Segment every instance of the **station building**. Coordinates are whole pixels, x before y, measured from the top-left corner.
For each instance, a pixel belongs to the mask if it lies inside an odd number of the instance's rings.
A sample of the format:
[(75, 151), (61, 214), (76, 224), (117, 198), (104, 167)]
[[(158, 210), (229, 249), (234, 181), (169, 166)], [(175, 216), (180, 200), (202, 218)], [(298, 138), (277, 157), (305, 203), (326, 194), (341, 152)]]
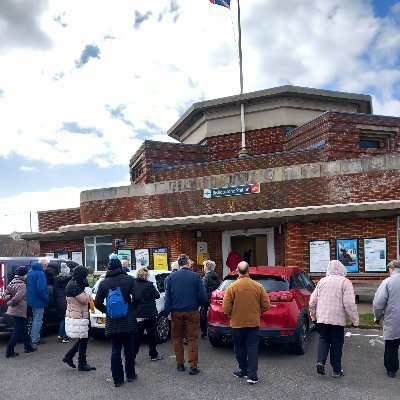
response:
[[(290, 86), (275, 88), (193, 104), (169, 130), (168, 135), (179, 142), (169, 143), (146, 140), (129, 161), (131, 185), (85, 191), (81, 193), (79, 208), (39, 212), (39, 232), (23, 234), (26, 240), (39, 240), (41, 253), (69, 254), (81, 252), (84, 264), (94, 266), (97, 272), (104, 270), (110, 253), (119, 250), (132, 250), (132, 264), (135, 264), (135, 249), (149, 249), (150, 269), (154, 264), (155, 249), (166, 248), (169, 263), (181, 253), (188, 253), (197, 263), (196, 270), (201, 271), (201, 256), (215, 260), (221, 278), (227, 273), (226, 258), (233, 248), (241, 254), (252, 249), (251, 265), (280, 265), (301, 267), (317, 279), (324, 275), (323, 269), (329, 259), (349, 257), (349, 277), (356, 282), (387, 278), (385, 263), (399, 257), (400, 173), (400, 118), (374, 115), (370, 96)], [(242, 136), (240, 106), (244, 103), (247, 157), (239, 157)]]

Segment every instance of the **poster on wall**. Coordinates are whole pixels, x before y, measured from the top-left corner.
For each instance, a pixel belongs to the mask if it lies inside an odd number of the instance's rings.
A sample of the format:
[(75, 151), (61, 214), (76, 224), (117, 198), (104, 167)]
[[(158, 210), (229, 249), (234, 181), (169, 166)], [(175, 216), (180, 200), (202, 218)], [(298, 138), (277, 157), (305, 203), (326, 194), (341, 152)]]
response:
[(358, 244), (358, 239), (336, 239), (336, 257), (346, 268), (348, 272), (359, 272), (359, 267)]
[(60, 251), (59, 253), (58, 251), (57, 257), (61, 259), (68, 259), (68, 251)]
[(71, 254), (71, 260), (79, 264), (79, 265), (83, 265), (83, 259), (82, 252), (80, 251), (72, 251)]
[(164, 247), (166, 248), (159, 248), (153, 249), (153, 266), (154, 270), (168, 270), (168, 248)]
[(365, 272), (387, 272), (387, 238), (364, 238), (364, 266)]
[(330, 240), (313, 240), (309, 242), (309, 273), (322, 273), (326, 272), (327, 267), (330, 260)]
[(55, 258), (55, 256), (54, 252), (45, 252), (44, 255), (44, 257), (48, 258), (52, 259), (50, 258)]
[(135, 252), (135, 261), (136, 269), (140, 268), (141, 267), (149, 267), (150, 264), (149, 249), (136, 249)]
[(132, 268), (132, 261), (131, 263), (132, 257), (132, 250), (130, 249), (118, 249), (117, 252), (118, 257), (121, 262), (121, 263), (125, 260), (126, 260), (129, 262), (129, 266), (131, 270)]

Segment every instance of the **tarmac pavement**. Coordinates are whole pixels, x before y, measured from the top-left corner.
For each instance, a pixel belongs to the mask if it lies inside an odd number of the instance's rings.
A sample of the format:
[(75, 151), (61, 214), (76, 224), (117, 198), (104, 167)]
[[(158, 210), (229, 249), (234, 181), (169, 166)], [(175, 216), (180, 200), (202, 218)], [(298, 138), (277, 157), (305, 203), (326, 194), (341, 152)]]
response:
[(251, 400), (255, 399), (292, 400), (310, 399), (383, 400), (399, 399), (400, 374), (395, 379), (387, 378), (383, 363), (383, 342), (381, 331), (352, 329), (346, 331), (343, 361), (343, 366), (346, 375), (342, 378), (336, 379), (332, 378), (330, 365), (326, 366), (327, 376), (317, 376), (315, 367), (318, 336), (315, 331), (310, 334), (308, 352), (303, 356), (292, 355), (286, 346), (272, 345), (266, 348), (260, 348), (259, 365), (259, 384), (249, 386), (244, 379), (235, 378), (231, 374), (237, 367), (232, 346), (220, 348), (213, 348), (208, 341), (199, 339), (200, 345), (200, 374), (191, 377), (187, 372), (177, 372), (171, 340), (157, 347), (159, 352), (165, 356), (163, 360), (155, 362), (149, 361), (147, 347), (143, 342), (137, 361), (138, 380), (116, 389), (111, 381), (110, 364), (111, 345), (107, 339), (96, 339), (89, 342), (88, 351), (88, 362), (97, 367), (97, 371), (89, 372), (77, 372), (60, 361), (71, 345), (59, 343), (55, 334), (47, 336), (48, 343), (40, 346), (37, 352), (24, 355), (21, 343), (16, 346), (21, 356), (11, 359), (4, 358), (5, 349), (8, 339), (7, 335), (0, 335), (0, 400), (54, 400), (129, 399), (147, 400), (160, 399), (217, 400), (230, 399)]

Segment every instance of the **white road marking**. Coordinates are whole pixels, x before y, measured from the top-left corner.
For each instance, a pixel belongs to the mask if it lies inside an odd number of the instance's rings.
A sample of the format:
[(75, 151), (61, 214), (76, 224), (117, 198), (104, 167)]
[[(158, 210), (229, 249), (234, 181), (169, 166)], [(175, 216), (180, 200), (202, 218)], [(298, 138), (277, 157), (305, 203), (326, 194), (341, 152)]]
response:
[(346, 331), (345, 337), (358, 336), (368, 337), (372, 337), (383, 338), (383, 336), (374, 334), (366, 335), (357, 333), (347, 332)]

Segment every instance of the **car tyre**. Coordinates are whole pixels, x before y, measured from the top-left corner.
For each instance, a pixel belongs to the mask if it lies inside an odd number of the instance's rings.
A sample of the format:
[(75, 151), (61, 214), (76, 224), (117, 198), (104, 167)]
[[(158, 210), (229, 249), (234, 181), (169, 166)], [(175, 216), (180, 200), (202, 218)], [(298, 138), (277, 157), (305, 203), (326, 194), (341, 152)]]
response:
[(163, 343), (167, 341), (170, 335), (170, 332), (171, 328), (170, 322), (163, 312), (157, 316), (156, 323), (156, 342), (159, 343)]
[(222, 347), (223, 345), (223, 343), (221, 339), (217, 337), (210, 337), (209, 335), (209, 340), (210, 344), (214, 347)]
[(303, 318), (301, 325), (297, 334), (295, 342), (291, 344), (291, 349), (292, 353), (299, 355), (303, 355), (306, 353), (308, 344), (308, 333), (309, 331), (308, 326), (308, 322), (306, 318)]

